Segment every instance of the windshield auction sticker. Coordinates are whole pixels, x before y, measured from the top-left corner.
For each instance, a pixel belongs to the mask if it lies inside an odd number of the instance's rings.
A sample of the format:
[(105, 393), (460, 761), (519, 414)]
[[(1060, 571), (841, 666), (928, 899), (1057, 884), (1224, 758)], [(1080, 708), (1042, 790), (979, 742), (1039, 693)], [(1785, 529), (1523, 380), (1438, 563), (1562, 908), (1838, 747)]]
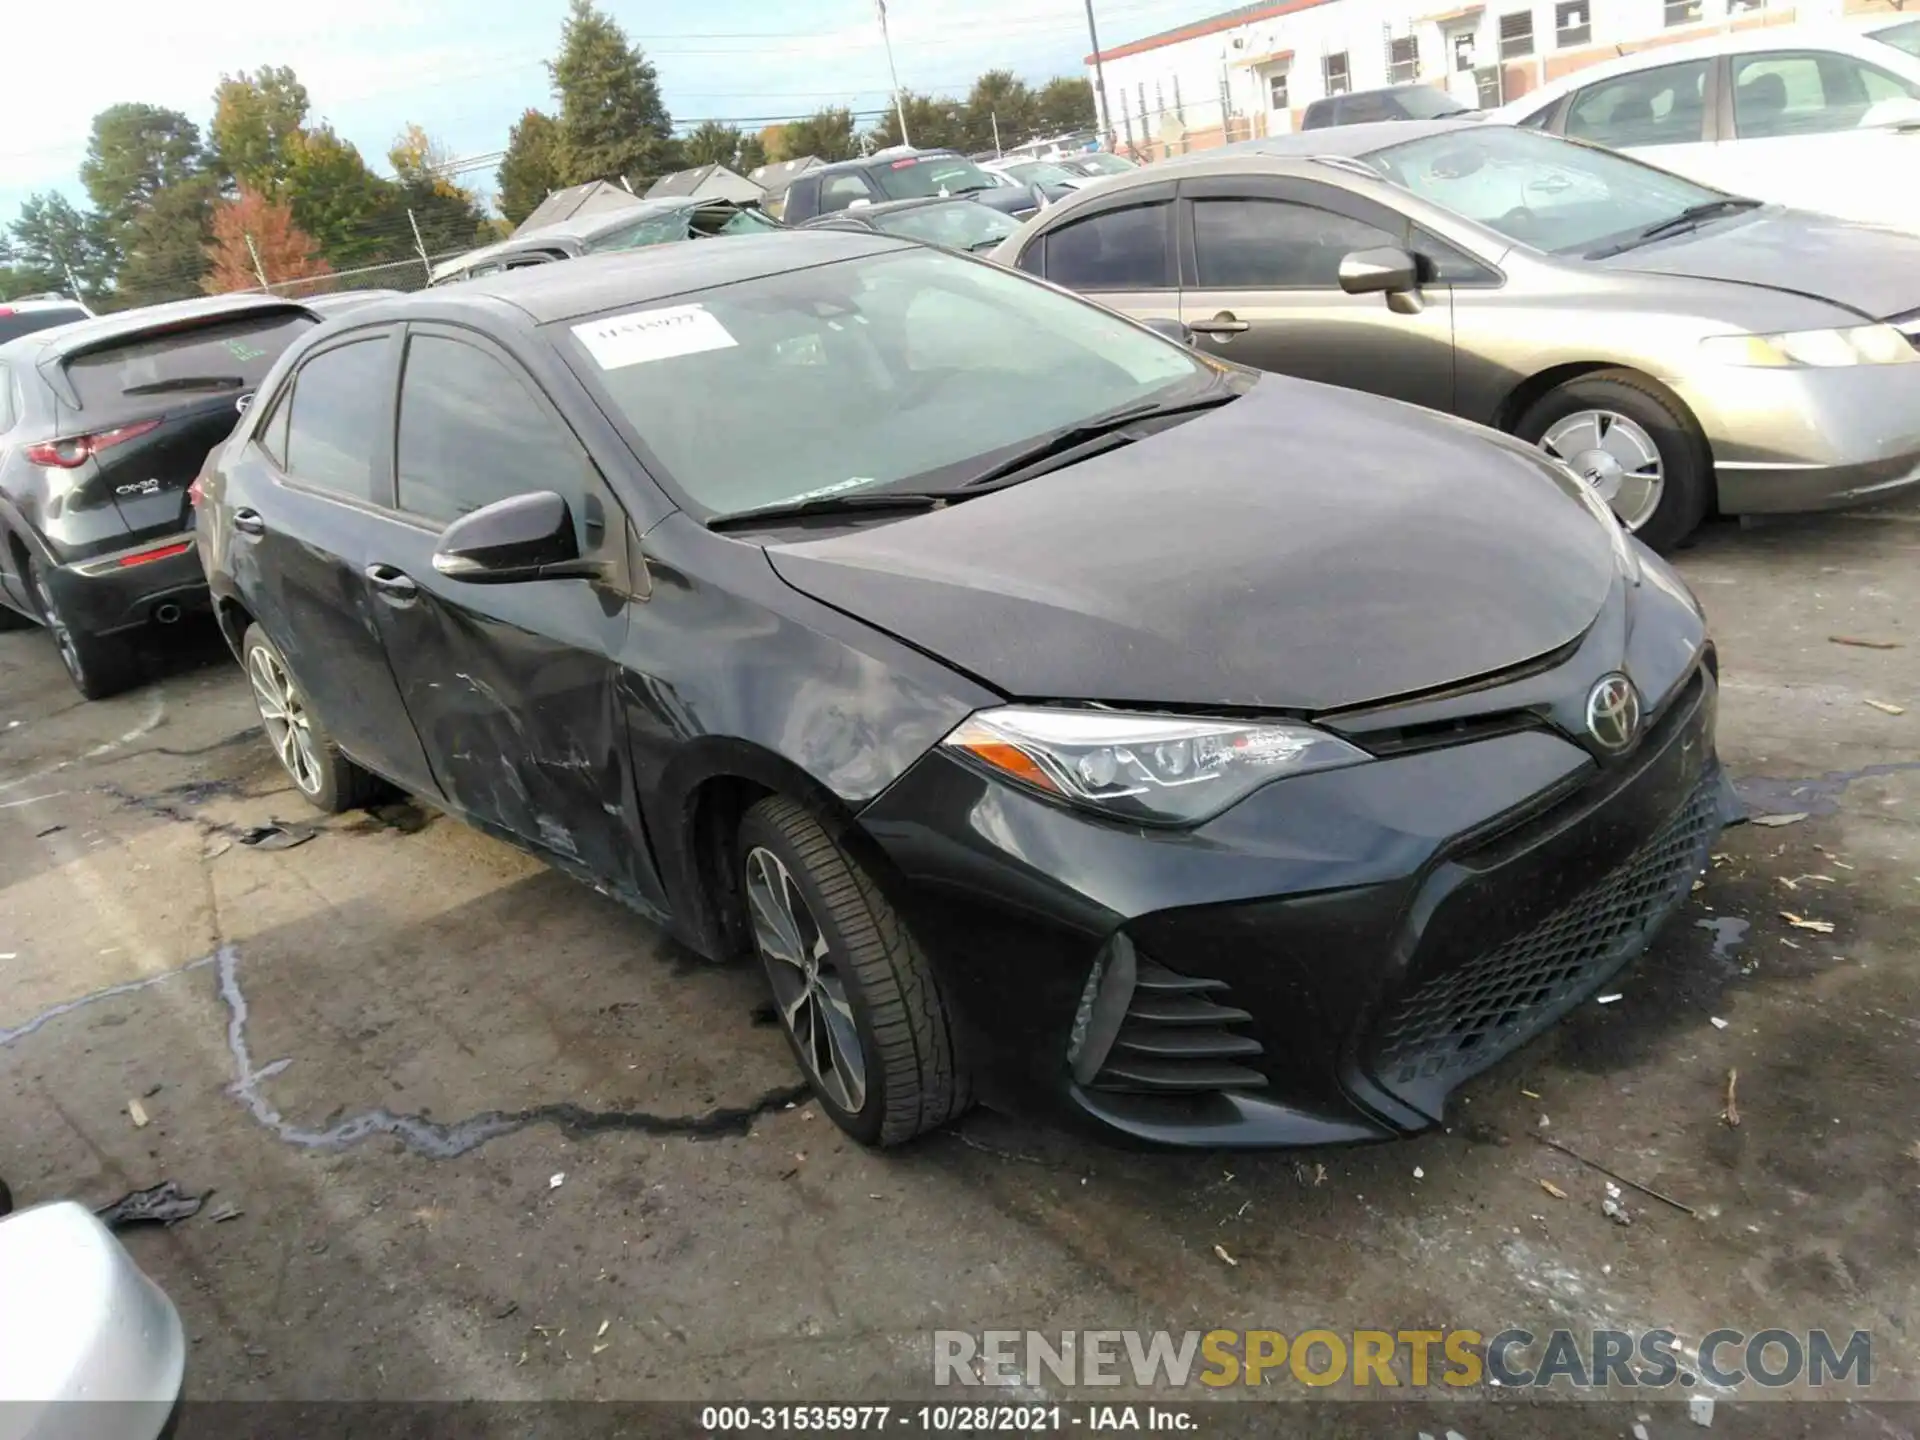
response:
[(632, 312), (603, 318), (573, 326), (572, 331), (600, 367), (608, 370), (675, 357), (734, 347), (738, 342), (717, 318), (700, 305), (683, 305)]

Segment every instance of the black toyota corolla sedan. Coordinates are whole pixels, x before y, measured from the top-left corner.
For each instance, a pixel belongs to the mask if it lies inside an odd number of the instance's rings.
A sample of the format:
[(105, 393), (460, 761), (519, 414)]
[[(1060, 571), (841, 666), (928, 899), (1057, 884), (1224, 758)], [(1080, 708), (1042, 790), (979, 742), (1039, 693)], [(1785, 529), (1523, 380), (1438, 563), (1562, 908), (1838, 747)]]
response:
[(896, 1143), (954, 1117), (973, 1097), (1087, 1120), (1115, 1137), (1204, 1146), (1350, 1142), (1434, 1124), (1450, 1090), (1547, 1026), (1637, 953), (1684, 899), (1729, 811), (1714, 747), (1716, 660), (1695, 600), (1572, 473), (1531, 447), (1435, 412), (1207, 360), (1129, 320), (986, 262), (889, 237), (819, 231), (589, 259), (361, 306), (292, 346), (205, 477), (198, 539), (224, 629), (249, 675), (267, 734), (297, 786), (323, 810), (365, 803), (381, 777), (614, 893), (711, 958), (758, 953), (798, 1060), (831, 1117), (862, 1142)]

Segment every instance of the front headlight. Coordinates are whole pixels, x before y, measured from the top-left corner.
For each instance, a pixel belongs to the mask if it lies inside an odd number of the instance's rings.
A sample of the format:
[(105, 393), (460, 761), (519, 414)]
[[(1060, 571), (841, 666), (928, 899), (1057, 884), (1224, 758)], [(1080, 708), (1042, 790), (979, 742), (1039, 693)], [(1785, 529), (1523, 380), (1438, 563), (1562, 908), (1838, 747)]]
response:
[(1292, 722), (1242, 722), (1117, 713), (1098, 709), (1009, 707), (976, 713), (940, 742), (947, 750), (1025, 788), (1118, 818), (1158, 824), (1195, 824), (1216, 815), (1258, 787), (1284, 776), (1362, 763), (1369, 754), (1314, 727)]
[(1720, 363), (1751, 368), (1838, 367), (1911, 363), (1920, 360), (1920, 352), (1898, 329), (1882, 323), (1847, 328), (1814, 330), (1764, 335), (1731, 335), (1711, 337), (1701, 342), (1706, 355)]

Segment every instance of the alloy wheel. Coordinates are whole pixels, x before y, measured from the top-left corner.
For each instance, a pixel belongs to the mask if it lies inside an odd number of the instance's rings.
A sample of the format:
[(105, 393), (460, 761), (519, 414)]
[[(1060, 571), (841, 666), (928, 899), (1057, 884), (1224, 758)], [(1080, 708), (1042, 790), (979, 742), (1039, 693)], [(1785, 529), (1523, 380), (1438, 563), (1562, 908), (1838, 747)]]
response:
[(258, 645), (249, 653), (248, 671), (256, 699), (257, 707), (270, 740), (285, 769), (303, 792), (310, 796), (318, 795), (323, 781), (309, 716), (295, 685), (276, 656)]
[(71, 678), (77, 683), (83, 683), (84, 674), (77, 646), (69, 629), (59, 613), (40, 567), (36, 562), (28, 565), (28, 578), (45, 624), (54, 637), (61, 659)]
[(1539, 445), (1549, 454), (1565, 462), (1606, 500), (1627, 530), (1637, 531), (1657, 512), (1665, 491), (1665, 472), (1661, 454), (1650, 434), (1634, 420), (1612, 410), (1581, 410), (1559, 419), (1540, 437)]
[(866, 1059), (838, 958), (785, 864), (770, 848), (754, 847), (746, 857), (746, 887), (755, 942), (770, 977), (777, 1009), (812, 1080), (821, 1093), (846, 1114), (859, 1114), (866, 1101)]

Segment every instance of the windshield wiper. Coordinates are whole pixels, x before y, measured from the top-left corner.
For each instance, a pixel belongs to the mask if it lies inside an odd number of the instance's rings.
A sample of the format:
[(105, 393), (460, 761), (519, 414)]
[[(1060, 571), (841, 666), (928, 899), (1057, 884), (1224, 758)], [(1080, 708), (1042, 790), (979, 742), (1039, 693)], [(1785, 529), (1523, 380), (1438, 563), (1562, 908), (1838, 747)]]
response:
[(189, 377), (179, 377), (126, 387), (122, 393), (131, 396), (155, 394), (176, 391), (208, 389), (231, 389), (243, 387), (246, 382), (239, 376), (193, 376)]
[(1092, 456), (1073, 453), (1098, 441), (1108, 441), (1093, 454), (1128, 444), (1141, 437), (1117, 433), (1143, 421), (1216, 408), (1240, 397), (1240, 390), (1216, 391), (1185, 402), (1153, 402), (1135, 406), (1052, 432), (1005, 459), (959, 483), (959, 489), (972, 492), (1016, 476), (1027, 478)]
[(1624, 252), (1640, 245), (1690, 229), (1710, 219), (1759, 207), (1763, 202), (1756, 199), (1740, 197), (1722, 197), (1689, 206), (1674, 216), (1647, 227), (1628, 240), (1590, 252), (1585, 258), (1598, 259)]
[(915, 511), (935, 508), (955, 499), (972, 498), (947, 492), (914, 492), (871, 490), (785, 501), (719, 516), (707, 521), (708, 529), (719, 530), (749, 526), (759, 522), (858, 511)]

